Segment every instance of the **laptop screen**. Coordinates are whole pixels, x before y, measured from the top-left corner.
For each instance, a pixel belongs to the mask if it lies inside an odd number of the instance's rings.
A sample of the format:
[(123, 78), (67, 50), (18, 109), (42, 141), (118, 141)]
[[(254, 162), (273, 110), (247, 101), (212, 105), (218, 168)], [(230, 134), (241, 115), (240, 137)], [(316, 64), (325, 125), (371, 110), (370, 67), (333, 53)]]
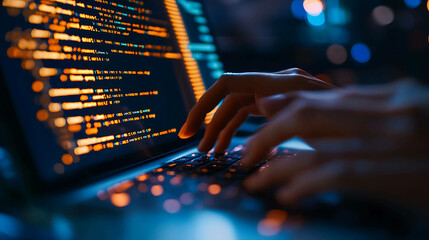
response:
[[(46, 182), (71, 178), (91, 169), (102, 169), (111, 164), (118, 166), (148, 159), (170, 151), (185, 144), (177, 135), (191, 107), (211, 84), (222, 74), (222, 65), (219, 61), (201, 2), (194, 0), (116, 0), (112, 1), (98, 0), (2, 0), (1, 15), (1, 33), (1, 62), (3, 77), (24, 134), (22, 141), (28, 146), (38, 175)], [(138, 157), (133, 161), (130, 156), (137, 153)]]

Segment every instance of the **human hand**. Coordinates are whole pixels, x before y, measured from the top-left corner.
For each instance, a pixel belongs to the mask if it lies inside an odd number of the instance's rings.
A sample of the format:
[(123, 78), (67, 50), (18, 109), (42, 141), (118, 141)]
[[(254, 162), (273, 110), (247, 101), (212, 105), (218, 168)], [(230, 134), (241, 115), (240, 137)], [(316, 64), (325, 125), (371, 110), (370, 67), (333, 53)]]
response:
[(318, 154), (300, 153), (294, 158), (286, 158), (278, 157), (272, 160), (257, 173), (245, 180), (244, 185), (249, 192), (259, 192), (276, 187), (276, 200), (280, 203), (286, 205), (293, 205), (305, 198), (320, 193), (329, 191), (336, 191), (341, 193), (394, 203), (428, 209), (429, 205), (429, 191), (427, 187), (429, 180), (429, 165), (427, 159), (394, 158), (390, 159), (364, 158), (355, 159), (345, 158), (324, 158)]
[(429, 165), (427, 158), (429, 151), (429, 144), (426, 139), (429, 134), (428, 118), (429, 114), (429, 89), (412, 82), (401, 82), (378, 87), (360, 87), (350, 88), (343, 91), (301, 92), (275, 97), (273, 101), (283, 102), (285, 107), (261, 130), (247, 143), (247, 151), (243, 160), (244, 164), (252, 164), (264, 158), (266, 153), (283, 141), (293, 136), (297, 135), (307, 140), (317, 149), (317, 153), (299, 153), (296, 158), (278, 158), (269, 162), (268, 166), (245, 181), (245, 187), (251, 191), (262, 191), (275, 186), (281, 186), (276, 196), (281, 203), (292, 204), (308, 196), (325, 191), (334, 190), (414, 204), (428, 206), (429, 192), (426, 188), (429, 178)]
[[(272, 105), (283, 106), (282, 110), (276, 113), (264, 127), (250, 138), (246, 144), (246, 153), (242, 161), (246, 165), (252, 165), (265, 158), (272, 149), (284, 141), (294, 136), (298, 136), (312, 143), (319, 153), (339, 154), (340, 149), (343, 155), (369, 154), (386, 156), (404, 154), (407, 156), (429, 152), (425, 139), (428, 135), (429, 127), (426, 121), (429, 115), (429, 89), (415, 83), (399, 82), (385, 86), (357, 87), (346, 89), (342, 91), (324, 91), (314, 92), (302, 91), (270, 97), (262, 100), (259, 109), (269, 112)], [(329, 140), (336, 143), (336, 145), (329, 144)], [(324, 146), (318, 146), (319, 142)]]
[(225, 74), (202, 96), (198, 103), (194, 106), (190, 112), (187, 120), (179, 133), (179, 137), (184, 139), (193, 136), (199, 129), (204, 120), (206, 114), (213, 110), (222, 100), (224, 100), (208, 126), (204, 136), (198, 148), (201, 152), (207, 152), (213, 147), (218, 139), (215, 152), (220, 153), (224, 152), (228, 146), (232, 137), (241, 124), (244, 122), (249, 114), (259, 115), (263, 115), (267, 117), (274, 115), (276, 110), (282, 109), (282, 106), (273, 105), (265, 112), (258, 108), (259, 100), (265, 97), (288, 92), (302, 90), (326, 90), (336, 88), (332, 85), (324, 82), (312, 76), (308, 73), (300, 69), (294, 68), (275, 73), (255, 73)]

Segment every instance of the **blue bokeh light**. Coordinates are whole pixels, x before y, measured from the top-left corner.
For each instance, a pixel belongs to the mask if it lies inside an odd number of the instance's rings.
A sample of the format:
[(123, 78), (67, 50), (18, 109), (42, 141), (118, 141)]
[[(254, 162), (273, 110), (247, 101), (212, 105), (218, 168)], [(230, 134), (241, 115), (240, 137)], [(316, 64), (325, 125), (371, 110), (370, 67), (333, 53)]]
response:
[(348, 15), (346, 11), (343, 9), (339, 7), (333, 7), (335, 8), (328, 9), (328, 13), (327, 13), (329, 21), (333, 24), (336, 25), (343, 25), (347, 23), (349, 19), (348, 20)]
[(418, 7), (421, 3), (423, 1), (419, 0), (404, 0), (405, 4), (410, 8), (414, 8)]
[(368, 63), (371, 58), (371, 51), (369, 47), (365, 44), (361, 43), (358, 43), (354, 45), (351, 50), (351, 54), (353, 58), (356, 61), (360, 63)]
[(294, 0), (291, 5), (291, 11), (293, 16), (298, 19), (303, 20), (306, 18), (306, 12), (303, 6), (303, 0)]
[(325, 23), (325, 15), (322, 11), (322, 13), (316, 16), (313, 16), (309, 14), (307, 14), (307, 17), (308, 23), (312, 25), (312, 26), (319, 27), (324, 25)]

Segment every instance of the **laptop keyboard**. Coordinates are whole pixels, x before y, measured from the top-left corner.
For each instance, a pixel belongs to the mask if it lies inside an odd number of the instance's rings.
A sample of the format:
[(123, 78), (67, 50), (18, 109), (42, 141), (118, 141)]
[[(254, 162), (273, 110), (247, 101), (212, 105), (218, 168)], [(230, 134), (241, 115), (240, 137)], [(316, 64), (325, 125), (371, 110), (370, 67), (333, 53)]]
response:
[[(168, 175), (184, 174), (191, 177), (208, 176), (226, 180), (228, 179), (235, 180), (243, 179), (250, 174), (265, 164), (268, 160), (259, 163), (252, 167), (243, 166), (240, 161), (242, 157), (241, 154), (241, 150), (234, 150), (221, 155), (222, 156), (209, 153), (194, 153), (171, 161), (157, 169), (153, 170), (153, 173), (164, 173)], [(287, 155), (292, 156), (295, 154), (281, 152), (283, 156)], [(278, 150), (274, 155), (273, 156), (278, 154)]]
[[(121, 204), (116, 203), (114, 197), (119, 194), (135, 199), (140, 199), (144, 206), (156, 205), (162, 203), (159, 199), (169, 200), (174, 199), (183, 202), (184, 205), (218, 207), (236, 209), (244, 206), (248, 206), (250, 199), (247, 194), (242, 188), (241, 181), (254, 172), (269, 166), (268, 160), (262, 162), (252, 167), (246, 167), (241, 162), (241, 147), (237, 147), (221, 156), (209, 153), (194, 153), (174, 159), (155, 169), (149, 172), (145, 172), (138, 175), (132, 180), (126, 180), (116, 184), (104, 190), (100, 190), (97, 195), (99, 199), (104, 200), (110, 199), (110, 201), (113, 205), (123, 207)], [(271, 160), (277, 156), (292, 157), (296, 155), (286, 150), (277, 150), (267, 159)], [(221, 204), (228, 200), (228, 204)], [(192, 197), (192, 201), (186, 198)]]

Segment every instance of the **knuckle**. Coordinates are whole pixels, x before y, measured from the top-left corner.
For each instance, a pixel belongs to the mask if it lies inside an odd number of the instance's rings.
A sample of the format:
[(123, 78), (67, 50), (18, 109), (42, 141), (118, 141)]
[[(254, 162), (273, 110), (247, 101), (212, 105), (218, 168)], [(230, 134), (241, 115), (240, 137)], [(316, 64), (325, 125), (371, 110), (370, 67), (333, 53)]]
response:
[(216, 82), (217, 84), (224, 85), (227, 80), (228, 76), (227, 74), (223, 74)]
[(290, 71), (294, 72), (298, 72), (296, 73), (301, 72), (303, 71), (303, 70), (299, 68), (295, 67), (293, 68), (291, 68)]
[(232, 76), (234, 76), (230, 73), (225, 73), (223, 74), (222, 74), (220, 78), (217, 81), (217, 83), (221, 85), (222, 86), (226, 86), (226, 84), (230, 81)]
[(292, 71), (301, 76), (303, 76), (303, 77), (308, 75), (308, 73), (302, 69), (300, 68), (292, 68)]

